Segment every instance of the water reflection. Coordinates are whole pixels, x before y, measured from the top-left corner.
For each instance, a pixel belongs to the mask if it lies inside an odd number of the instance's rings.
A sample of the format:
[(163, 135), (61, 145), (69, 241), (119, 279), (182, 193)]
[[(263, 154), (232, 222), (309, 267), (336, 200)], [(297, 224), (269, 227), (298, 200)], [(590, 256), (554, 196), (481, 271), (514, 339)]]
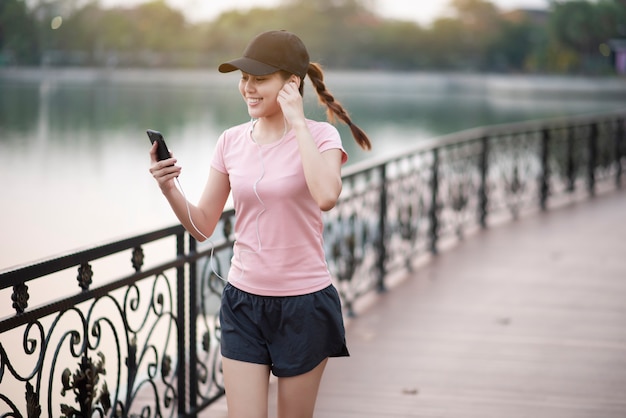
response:
[[(213, 75), (178, 72), (111, 74), (74, 73), (56, 74), (44, 79), (0, 80), (0, 152), (5, 158), (0, 173), (5, 180), (2, 200), (0, 269), (6, 267), (174, 223), (175, 219), (147, 170), (149, 141), (144, 132), (148, 127), (165, 133), (168, 144), (183, 167), (181, 181), (189, 198), (196, 201), (203, 187), (215, 141), (223, 129), (249, 119), (236, 87), (238, 75)], [(371, 153), (362, 152), (352, 141), (347, 128), (340, 126), (351, 163), (395, 153), (421, 140), (477, 126), (615, 109), (621, 107), (622, 100), (584, 94), (574, 100), (554, 94), (535, 96), (523, 90), (490, 91), (482, 78), (412, 75), (327, 73), (327, 86), (347, 108), (355, 122), (368, 132), (375, 145)], [(309, 117), (322, 119), (325, 110), (318, 106), (316, 96), (307, 82), (305, 101)]]

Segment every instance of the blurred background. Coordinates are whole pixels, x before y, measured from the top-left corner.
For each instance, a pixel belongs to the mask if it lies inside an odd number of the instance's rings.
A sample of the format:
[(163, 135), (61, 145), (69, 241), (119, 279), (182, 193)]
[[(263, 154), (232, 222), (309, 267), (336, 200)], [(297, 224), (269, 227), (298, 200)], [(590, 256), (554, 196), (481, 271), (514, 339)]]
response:
[[(148, 171), (150, 146), (145, 129), (161, 130), (183, 169), (180, 180), (189, 199), (195, 202), (202, 190), (216, 139), (225, 128), (249, 120), (237, 89), (238, 74), (218, 74), (215, 67), (225, 60), (238, 57), (249, 40), (260, 31), (285, 28), (298, 34), (308, 47), (312, 60), (325, 66), (327, 87), (349, 110), (355, 122), (369, 132), (375, 147), (368, 154), (355, 147), (346, 128), (339, 126), (350, 156), (348, 164), (395, 154), (421, 140), (479, 126), (619, 109), (626, 103), (626, 1), (453, 0), (449, 2), (418, 2), (358, 0), (156, 1), (88, 0), (0, 0), (0, 152), (3, 157), (0, 174), (4, 180), (0, 217), (0, 269), (169, 225), (177, 222)], [(325, 118), (308, 83), (305, 98), (309, 118)]]
[(608, 75), (613, 73), (619, 40), (626, 37), (626, 6), (623, 0), (569, 1), (543, 0), (455, 0), (436, 2), (419, 2), (360, 0), (264, 0), (210, 1), (188, 0), (151, 1), (131, 0), (1, 0), (0, 5), (0, 65), (72, 66), (210, 68), (240, 52), (252, 36), (269, 28), (281, 28), (297, 32), (311, 51), (311, 58), (334, 69), (472, 71)]

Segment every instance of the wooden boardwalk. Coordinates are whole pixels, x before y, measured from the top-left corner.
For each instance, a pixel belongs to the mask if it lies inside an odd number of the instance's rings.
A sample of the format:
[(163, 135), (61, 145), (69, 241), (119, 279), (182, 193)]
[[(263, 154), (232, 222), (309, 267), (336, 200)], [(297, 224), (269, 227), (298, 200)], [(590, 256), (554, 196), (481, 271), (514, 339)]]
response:
[[(626, 418), (626, 191), (619, 191), (490, 229), (439, 255), (359, 312), (359, 316), (347, 324), (347, 336), (351, 357), (330, 360), (320, 391), (316, 412), (317, 418), (527, 418)], [(200, 417), (223, 418), (227, 416), (224, 400), (220, 401)], [(270, 417), (275, 417), (275, 402), (271, 402)]]

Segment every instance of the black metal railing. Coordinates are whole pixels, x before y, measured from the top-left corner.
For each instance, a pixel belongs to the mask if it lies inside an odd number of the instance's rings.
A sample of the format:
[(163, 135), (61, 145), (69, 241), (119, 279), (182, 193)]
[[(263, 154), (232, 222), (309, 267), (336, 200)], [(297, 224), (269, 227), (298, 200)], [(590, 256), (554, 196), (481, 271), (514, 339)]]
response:
[[(234, 211), (224, 211), (217, 233), (209, 243), (198, 244), (180, 225), (26, 265), (0, 271), (0, 297), (5, 299), (0, 323), (0, 417), (136, 417), (193, 416), (224, 394), (220, 363), (218, 307), (232, 252)], [(355, 302), (372, 291), (384, 291), (394, 274), (412, 270), (418, 261), (456, 243), (480, 229), (536, 211), (545, 210), (621, 187), (626, 158), (625, 111), (606, 114), (487, 127), (461, 132), (421, 143), (414, 149), (384, 160), (367, 162), (348, 168), (344, 174), (344, 190), (336, 208), (325, 214), (327, 259), (348, 316), (355, 314)]]
[(385, 289), (385, 281), (397, 270), (411, 269), (418, 259), (436, 254), (442, 246), (449, 246), (475, 231), (496, 223), (519, 217), (525, 213), (552, 208), (579, 199), (583, 199), (607, 188), (621, 188), (622, 175), (626, 162), (625, 111), (608, 114), (493, 126), (464, 131), (419, 144), (415, 149), (378, 162), (369, 162), (349, 168), (344, 176), (344, 188), (340, 202), (327, 216), (328, 262), (334, 275), (347, 312), (353, 314), (353, 304), (366, 292)]

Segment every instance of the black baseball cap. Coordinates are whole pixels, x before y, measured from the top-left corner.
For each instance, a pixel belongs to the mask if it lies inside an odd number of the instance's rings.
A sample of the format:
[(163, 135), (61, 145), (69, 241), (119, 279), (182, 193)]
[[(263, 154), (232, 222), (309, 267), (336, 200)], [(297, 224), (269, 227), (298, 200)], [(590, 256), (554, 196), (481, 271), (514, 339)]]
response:
[(305, 78), (309, 64), (309, 55), (301, 39), (294, 34), (283, 30), (271, 31), (264, 32), (256, 36), (248, 45), (244, 51), (243, 57), (229, 61), (220, 65), (218, 69), (220, 72), (225, 73), (240, 70), (253, 75), (267, 75), (275, 72), (279, 70), (284, 70), (290, 73), (295, 74), (302, 78)]

